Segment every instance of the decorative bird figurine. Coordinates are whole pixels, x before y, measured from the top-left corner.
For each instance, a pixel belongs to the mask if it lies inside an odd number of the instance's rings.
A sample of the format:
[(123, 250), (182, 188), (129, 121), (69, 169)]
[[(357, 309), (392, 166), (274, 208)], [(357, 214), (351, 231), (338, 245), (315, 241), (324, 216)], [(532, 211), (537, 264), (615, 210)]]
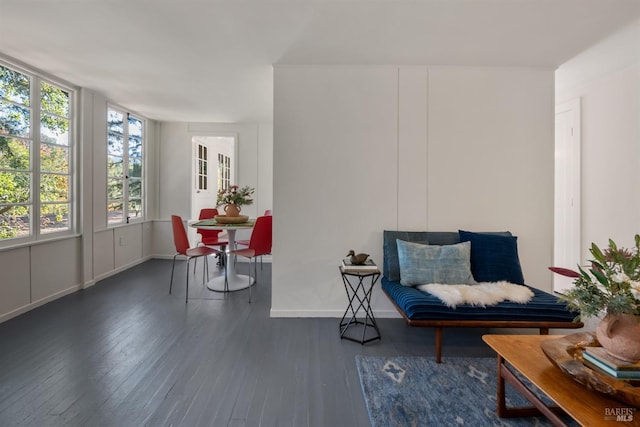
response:
[(351, 264), (356, 265), (361, 265), (365, 264), (366, 261), (369, 256), (369, 254), (361, 253), (356, 255), (353, 249), (348, 251), (350, 252), (346, 255), (350, 257)]

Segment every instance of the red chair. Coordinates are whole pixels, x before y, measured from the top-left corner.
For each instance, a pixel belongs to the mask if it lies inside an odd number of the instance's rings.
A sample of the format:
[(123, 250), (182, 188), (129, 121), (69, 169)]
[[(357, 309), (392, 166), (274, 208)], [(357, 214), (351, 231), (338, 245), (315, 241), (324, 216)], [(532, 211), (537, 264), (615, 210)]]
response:
[[(199, 244), (206, 246), (219, 246), (222, 254), (225, 251), (228, 241), (219, 239), (219, 235), (223, 230), (208, 230), (197, 228), (196, 231), (201, 237)], [(218, 210), (214, 208), (205, 208), (200, 210), (199, 219), (200, 220), (212, 219), (219, 215)], [(219, 259), (218, 264), (224, 267), (225, 257), (220, 254), (216, 255)]]
[[(230, 253), (235, 255), (244, 257), (249, 259), (249, 304), (251, 301), (251, 266), (252, 260), (256, 257), (270, 254), (272, 249), (272, 216), (262, 216), (257, 218), (254, 226), (252, 232), (247, 248), (231, 251)], [(254, 261), (254, 283), (257, 283), (257, 267)]]
[(203, 274), (203, 281), (208, 275), (208, 255), (219, 254), (221, 251), (205, 246), (201, 246), (190, 248), (187, 233), (181, 217), (176, 215), (171, 216), (174, 241), (177, 253), (173, 256), (173, 261), (169, 293), (171, 294), (175, 265), (176, 257), (180, 255), (187, 257), (187, 270), (185, 303), (188, 303), (189, 279), (189, 262), (194, 258), (205, 257), (205, 271)]
[[(248, 246), (249, 244), (249, 240), (236, 240), (236, 246), (239, 245)], [(267, 209), (264, 213), (264, 216), (272, 216), (272, 211), (271, 209)]]

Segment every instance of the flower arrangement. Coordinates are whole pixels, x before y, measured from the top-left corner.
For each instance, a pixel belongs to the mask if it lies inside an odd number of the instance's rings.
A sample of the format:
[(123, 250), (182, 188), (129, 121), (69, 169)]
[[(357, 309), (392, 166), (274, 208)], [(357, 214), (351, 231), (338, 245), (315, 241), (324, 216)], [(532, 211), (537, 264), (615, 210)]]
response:
[(248, 186), (240, 188), (236, 184), (231, 186), (220, 190), (217, 195), (216, 207), (224, 205), (229, 205), (233, 204), (241, 206), (242, 205), (249, 205), (253, 203), (253, 199), (251, 197), (255, 191), (255, 189)]
[(593, 242), (590, 251), (594, 258), (591, 262), (593, 266), (587, 271), (580, 267), (578, 272), (569, 269), (553, 267), (549, 268), (556, 273), (569, 277), (575, 278), (573, 288), (559, 298), (566, 301), (571, 309), (576, 309), (580, 311), (582, 316), (596, 316), (604, 310), (608, 314), (623, 314), (640, 315), (640, 235), (635, 235), (635, 247), (631, 249), (619, 248), (613, 240), (609, 239), (609, 246), (603, 251)]

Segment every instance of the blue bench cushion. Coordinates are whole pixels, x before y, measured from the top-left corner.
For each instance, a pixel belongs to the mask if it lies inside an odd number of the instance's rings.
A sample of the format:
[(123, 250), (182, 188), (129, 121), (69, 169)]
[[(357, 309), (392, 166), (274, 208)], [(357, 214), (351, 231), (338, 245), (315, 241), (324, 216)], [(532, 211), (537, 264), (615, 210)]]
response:
[(484, 307), (476, 307), (466, 304), (458, 306), (454, 309), (447, 307), (437, 297), (412, 287), (403, 286), (399, 282), (383, 277), (381, 281), (382, 287), (395, 303), (405, 314), (410, 320), (439, 320), (514, 321), (570, 322), (576, 317), (577, 313), (569, 311), (565, 303), (559, 302), (557, 297), (553, 295), (535, 288), (529, 287), (534, 292), (534, 297), (526, 304), (522, 304), (506, 301), (493, 306)]

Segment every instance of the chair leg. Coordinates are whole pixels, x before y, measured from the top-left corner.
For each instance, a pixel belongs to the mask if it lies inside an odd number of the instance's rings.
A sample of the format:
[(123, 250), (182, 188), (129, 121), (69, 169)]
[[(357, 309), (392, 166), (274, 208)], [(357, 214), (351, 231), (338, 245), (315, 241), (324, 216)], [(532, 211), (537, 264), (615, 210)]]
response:
[(257, 283), (257, 259), (254, 259), (254, 283)]
[(189, 283), (189, 265), (191, 258), (189, 258), (187, 259), (187, 263), (186, 286), (186, 290), (185, 303), (188, 303), (188, 299)]
[(226, 295), (229, 291), (229, 287), (227, 271), (227, 265), (225, 262), (224, 267), (225, 280), (224, 285), (224, 294), (226, 298)]
[(252, 288), (251, 279), (251, 266), (252, 258), (249, 258), (249, 268), (248, 272), (249, 284), (249, 303), (251, 303)]
[(173, 258), (172, 270), (171, 274), (170, 287), (169, 293), (171, 294), (172, 290), (172, 285), (174, 273), (175, 263), (176, 258), (178, 255), (177, 253)]
[[(205, 287), (208, 280), (209, 275), (208, 260), (208, 256), (205, 256), (205, 265), (203, 273), (203, 285), (205, 285)], [(197, 258), (196, 259), (197, 261)]]

